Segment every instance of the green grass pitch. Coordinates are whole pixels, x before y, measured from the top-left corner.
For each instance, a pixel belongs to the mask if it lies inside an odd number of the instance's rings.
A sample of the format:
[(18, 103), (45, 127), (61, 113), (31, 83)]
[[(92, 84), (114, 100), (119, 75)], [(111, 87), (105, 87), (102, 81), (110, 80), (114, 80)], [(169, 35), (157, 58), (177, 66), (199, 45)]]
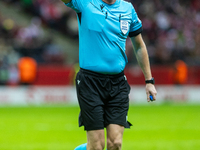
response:
[[(79, 108), (76, 106), (43, 106), (35, 107), (0, 107), (0, 150), (73, 150), (78, 145), (86, 142), (86, 134), (83, 129), (78, 127), (78, 119)], [(200, 105), (159, 105), (155, 105), (151, 104), (143, 106), (133, 105), (130, 106), (128, 119), (134, 126), (130, 129), (126, 129), (124, 133), (123, 144), (122, 149), (125, 150), (200, 150)]]

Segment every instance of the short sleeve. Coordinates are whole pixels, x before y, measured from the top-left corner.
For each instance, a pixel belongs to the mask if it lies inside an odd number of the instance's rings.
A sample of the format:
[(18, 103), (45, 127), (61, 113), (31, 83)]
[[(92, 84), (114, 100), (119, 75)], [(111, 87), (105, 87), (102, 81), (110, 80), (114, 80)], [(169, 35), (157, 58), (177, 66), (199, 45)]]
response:
[(130, 26), (129, 37), (137, 36), (137, 35), (141, 33), (143, 29), (142, 28), (142, 23), (140, 19), (139, 19), (137, 14), (133, 6), (132, 7), (132, 22)]
[[(65, 5), (71, 8), (77, 12), (77, 13), (82, 12), (84, 7), (84, 2), (85, 4), (84, 0), (70, 0), (72, 1), (68, 3), (65, 3)], [(85, 0), (86, 1), (88, 0)]]

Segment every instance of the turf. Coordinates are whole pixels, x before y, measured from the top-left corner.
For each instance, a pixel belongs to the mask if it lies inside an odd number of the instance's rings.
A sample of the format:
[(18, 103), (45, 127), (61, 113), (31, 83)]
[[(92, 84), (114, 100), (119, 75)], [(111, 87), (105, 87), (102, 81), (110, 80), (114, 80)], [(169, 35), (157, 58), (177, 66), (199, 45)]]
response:
[[(86, 142), (86, 134), (83, 130), (83, 128), (78, 128), (78, 118), (79, 108), (75, 106), (59, 106), (49, 107), (45, 106), (35, 107), (0, 107), (0, 150), (73, 150), (78, 145)], [(122, 149), (125, 150), (194, 150), (200, 150), (200, 105), (150, 105), (146, 106), (130, 106), (129, 115), (128, 119), (134, 126), (130, 129), (125, 130)]]

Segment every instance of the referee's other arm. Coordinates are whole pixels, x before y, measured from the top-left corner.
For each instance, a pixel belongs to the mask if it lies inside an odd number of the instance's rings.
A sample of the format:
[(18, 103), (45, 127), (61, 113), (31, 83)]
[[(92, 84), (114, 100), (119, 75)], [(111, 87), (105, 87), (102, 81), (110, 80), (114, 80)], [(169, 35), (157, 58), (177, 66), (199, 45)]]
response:
[(68, 3), (72, 0), (60, 0), (65, 3)]
[[(146, 80), (150, 80), (152, 77), (151, 71), (150, 67), (149, 58), (146, 46), (142, 38), (141, 34), (138, 35), (134, 37), (131, 37), (131, 41), (132, 41), (134, 52), (136, 56), (138, 63), (140, 66), (143, 72), (145, 79)], [(154, 85), (152, 84), (146, 84), (146, 91), (147, 97), (147, 101), (150, 102), (150, 97), (149, 99), (150, 93), (153, 97), (153, 100), (156, 100), (156, 96), (157, 92)]]

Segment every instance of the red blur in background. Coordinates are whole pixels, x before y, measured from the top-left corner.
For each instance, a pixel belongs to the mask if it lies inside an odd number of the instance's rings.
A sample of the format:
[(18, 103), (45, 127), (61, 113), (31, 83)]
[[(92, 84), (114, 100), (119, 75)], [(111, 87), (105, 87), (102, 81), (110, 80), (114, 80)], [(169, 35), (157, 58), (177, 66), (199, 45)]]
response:
[[(75, 71), (73, 66), (61, 66), (43, 65), (45, 66), (40, 65), (39, 67), (38, 65), (37, 77), (33, 85), (73, 85), (74, 81)], [(179, 84), (175, 79), (176, 69), (174, 66), (165, 66), (161, 65), (163, 66), (151, 66), (151, 68), (152, 74), (155, 79), (156, 85), (159, 84), (169, 85), (170, 84)], [(145, 80), (142, 72), (140, 68), (138, 66), (136, 67), (126, 67), (125, 72), (125, 74), (130, 85), (143, 85), (145, 84)], [(196, 67), (194, 66), (192, 67), (188, 67), (187, 75), (185, 81), (185, 83), (180, 83), (183, 84), (200, 84), (200, 67)]]

